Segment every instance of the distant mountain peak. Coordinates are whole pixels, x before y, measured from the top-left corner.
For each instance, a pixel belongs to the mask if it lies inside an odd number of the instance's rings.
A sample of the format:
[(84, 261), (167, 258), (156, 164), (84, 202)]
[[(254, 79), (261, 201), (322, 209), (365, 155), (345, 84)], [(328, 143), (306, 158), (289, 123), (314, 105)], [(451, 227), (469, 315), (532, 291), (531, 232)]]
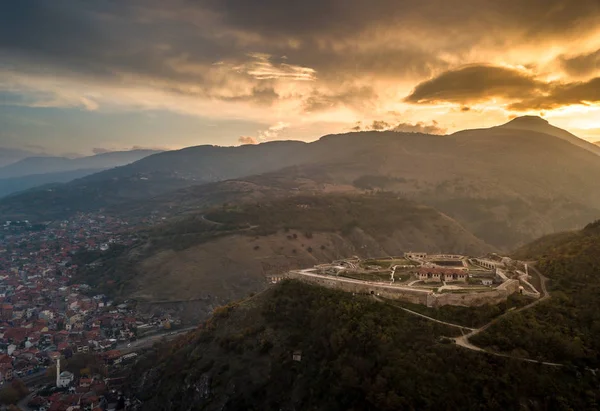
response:
[(545, 119), (541, 117), (532, 115), (523, 116), (517, 117), (513, 119), (504, 125), (505, 126), (513, 125), (514, 126), (518, 125), (519, 126), (539, 126), (550, 125), (550, 123)]
[(599, 145), (582, 139), (563, 129), (554, 126), (545, 119), (541, 117), (528, 115), (526, 116), (517, 117), (502, 125), (498, 126), (498, 128), (529, 131), (546, 134), (552, 136), (565, 140), (571, 143), (595, 154), (600, 156), (600, 150)]

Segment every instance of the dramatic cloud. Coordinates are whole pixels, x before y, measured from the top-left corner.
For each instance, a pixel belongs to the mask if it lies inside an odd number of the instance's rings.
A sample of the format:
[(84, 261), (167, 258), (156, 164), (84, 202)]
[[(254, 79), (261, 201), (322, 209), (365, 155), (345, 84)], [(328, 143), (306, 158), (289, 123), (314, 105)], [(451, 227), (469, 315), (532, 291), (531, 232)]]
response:
[[(472, 66), (445, 72), (434, 78), (419, 84), (404, 101), (419, 104), (454, 103), (462, 105), (499, 99), (507, 103), (507, 108), (514, 111), (551, 110), (564, 106), (577, 105), (588, 105), (600, 102), (600, 77), (583, 82), (544, 81), (525, 71), (509, 68), (490, 66)], [(470, 111), (463, 106), (460, 111)]]
[(559, 57), (563, 67), (568, 73), (577, 76), (584, 76), (600, 72), (600, 49), (595, 52), (568, 57), (564, 56)]
[[(347, 129), (357, 121), (376, 118), (392, 127), (399, 122), (386, 115), (391, 111), (407, 113), (402, 118), (405, 128), (435, 132), (432, 118), (454, 129), (472, 126), (508, 116), (512, 111), (553, 110), (598, 103), (593, 76), (598, 76), (600, 5), (599, 0), (344, 0), (193, 0), (139, 0), (102, 2), (23, 0), (0, 2), (0, 105), (23, 108), (57, 108), (99, 117), (107, 113), (129, 115), (134, 112), (159, 111), (205, 119), (204, 128), (195, 135), (209, 133), (213, 121), (245, 122), (244, 129), (230, 129), (227, 144), (235, 144), (238, 135), (254, 135), (259, 140), (299, 135), (317, 137), (326, 126), (328, 131)], [(0, 133), (12, 136), (10, 141), (22, 141), (22, 127)], [(85, 150), (114, 143), (90, 142)], [(132, 126), (121, 134), (136, 133)], [(38, 129), (29, 131), (31, 136), (40, 135)], [(144, 141), (140, 130), (137, 142)], [(444, 103), (434, 111), (432, 105)]]
[(245, 73), (259, 80), (282, 79), (287, 79), (303, 81), (312, 81), (316, 79), (315, 70), (307, 67), (296, 66), (284, 63), (281, 63), (277, 65), (272, 64), (270, 60), (271, 56), (263, 54), (256, 53), (249, 56), (254, 60), (235, 67), (235, 70), (239, 72)]
[(457, 70), (447, 71), (432, 79), (419, 84), (405, 100), (411, 103), (421, 103), (430, 104), (442, 102), (449, 102), (463, 104), (485, 100), (495, 97), (510, 99), (518, 98), (524, 95), (541, 91), (547, 86), (543, 83), (538, 81), (532, 76), (525, 72), (509, 68), (479, 65), (462, 68)]
[(510, 105), (509, 109), (522, 111), (535, 109), (536, 110), (550, 110), (564, 106), (575, 105), (588, 105), (596, 103), (600, 103), (600, 77), (584, 82), (579, 82), (563, 84), (549, 83), (550, 92), (545, 95), (534, 97), (517, 102)]
[(248, 136), (241, 136), (238, 138), (238, 142), (243, 145), (248, 144), (258, 144), (258, 142), (255, 138)]

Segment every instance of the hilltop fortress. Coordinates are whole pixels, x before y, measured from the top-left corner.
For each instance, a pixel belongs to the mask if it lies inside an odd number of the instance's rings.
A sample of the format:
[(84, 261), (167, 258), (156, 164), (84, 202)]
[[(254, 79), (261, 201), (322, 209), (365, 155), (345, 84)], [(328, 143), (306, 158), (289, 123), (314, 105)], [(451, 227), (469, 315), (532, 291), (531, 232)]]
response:
[(359, 294), (370, 294), (390, 299), (400, 300), (432, 307), (448, 305), (465, 306), (477, 306), (500, 303), (516, 292), (539, 298), (540, 293), (532, 283), (537, 281), (530, 274), (526, 263), (493, 254), (479, 258), (457, 255), (415, 253), (410, 252), (401, 257), (391, 257), (361, 260), (355, 257), (316, 266), (310, 269), (290, 271), (282, 275), (269, 277), (275, 283), (285, 278), (289, 278), (321, 286)]

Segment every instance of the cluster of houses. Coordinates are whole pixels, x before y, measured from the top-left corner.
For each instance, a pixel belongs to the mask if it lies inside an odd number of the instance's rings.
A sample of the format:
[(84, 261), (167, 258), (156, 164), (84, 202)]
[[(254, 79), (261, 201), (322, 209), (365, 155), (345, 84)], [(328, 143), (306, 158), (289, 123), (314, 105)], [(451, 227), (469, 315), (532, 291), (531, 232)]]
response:
[[(56, 380), (55, 387), (51, 392), (33, 396), (28, 402), (27, 406), (31, 409), (35, 409), (39, 411), (73, 411), (77, 410), (88, 411), (106, 410), (112, 408), (124, 399), (117, 390), (123, 385), (116, 382), (120, 378), (106, 378), (99, 374), (83, 374), (77, 377), (70, 371), (61, 371), (60, 358), (56, 364)], [(138, 354), (132, 353), (123, 355), (116, 349), (99, 355), (109, 365), (133, 361)]]
[[(27, 222), (6, 222), (0, 226), (0, 384), (15, 378), (22, 378), (44, 370), (62, 356), (68, 358), (77, 353), (97, 353), (112, 352), (119, 343), (125, 344), (138, 336), (138, 326), (147, 326), (148, 318), (142, 317), (126, 304), (116, 306), (104, 295), (93, 295), (89, 285), (72, 283), (78, 268), (73, 262), (73, 254), (80, 250), (99, 251), (107, 250), (112, 243), (130, 244), (135, 240), (126, 221), (101, 215), (79, 214), (70, 220), (46, 225), (33, 226)], [(161, 325), (171, 318), (158, 318), (153, 321)]]

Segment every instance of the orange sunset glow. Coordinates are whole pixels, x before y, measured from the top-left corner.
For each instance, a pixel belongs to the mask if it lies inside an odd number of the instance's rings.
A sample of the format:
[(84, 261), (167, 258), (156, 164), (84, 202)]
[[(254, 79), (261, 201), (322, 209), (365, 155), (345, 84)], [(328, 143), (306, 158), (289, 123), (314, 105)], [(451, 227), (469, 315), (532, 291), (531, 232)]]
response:
[[(174, 148), (205, 143), (225, 145), (283, 139), (313, 140), (326, 133), (363, 129), (392, 129), (445, 134), (462, 129), (491, 126), (525, 114), (537, 114), (589, 141), (600, 140), (600, 4), (597, 0), (463, 1), (376, 0), (371, 2), (326, 0), (296, 2), (228, 0), (224, 1), (178, 1), (150, 1), (114, 2), (105, 4), (66, 2), (51, 5), (39, 1), (5, 2), (0, 13), (0, 92), (3, 108), (0, 137), (4, 146), (24, 148), (29, 145), (43, 151), (88, 153), (94, 148), (125, 148), (135, 146)], [(168, 123), (168, 139), (162, 129), (160, 135), (152, 122)], [(110, 132), (98, 133), (96, 124), (111, 123)], [(142, 116), (148, 124), (136, 122)]]

